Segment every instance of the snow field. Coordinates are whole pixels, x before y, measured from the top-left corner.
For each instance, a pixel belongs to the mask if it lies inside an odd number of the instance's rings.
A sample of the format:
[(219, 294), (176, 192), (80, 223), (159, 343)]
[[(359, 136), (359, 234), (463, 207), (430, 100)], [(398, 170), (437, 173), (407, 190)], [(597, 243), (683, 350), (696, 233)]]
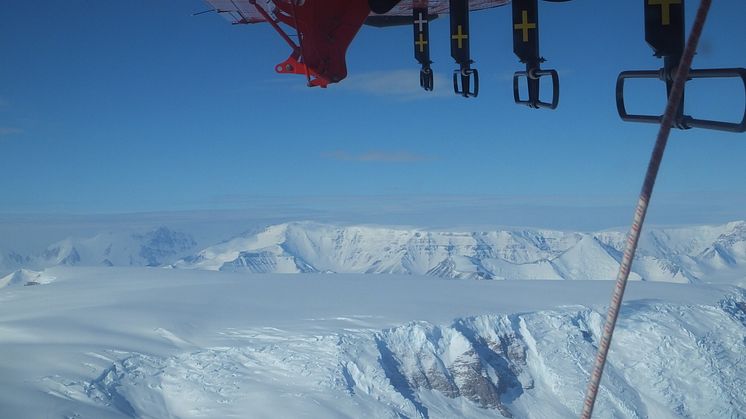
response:
[[(453, 281), (409, 276), (325, 275), (256, 275), (143, 268), (56, 268), (48, 271), (58, 279), (45, 285), (0, 290), (3, 309), (0, 313), (0, 417), (140, 418), (287, 417), (381, 417), (385, 418), (514, 417), (518, 418), (577, 417), (596, 349), (611, 283), (600, 281)], [(596, 409), (599, 417), (743, 417), (746, 410), (746, 363), (746, 292), (732, 286), (631, 282)]]

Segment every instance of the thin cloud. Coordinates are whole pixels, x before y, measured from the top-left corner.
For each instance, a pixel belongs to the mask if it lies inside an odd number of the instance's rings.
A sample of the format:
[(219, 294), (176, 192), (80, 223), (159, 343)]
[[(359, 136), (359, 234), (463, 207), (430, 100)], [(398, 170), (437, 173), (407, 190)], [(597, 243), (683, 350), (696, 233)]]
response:
[(0, 127), (0, 136), (9, 136), (18, 134), (22, 134), (24, 132), (23, 130), (19, 128), (9, 127)]
[(434, 90), (429, 92), (424, 91), (419, 84), (419, 69), (395, 70), (352, 74), (340, 83), (340, 88), (382, 97), (386, 96), (404, 100), (413, 100), (449, 97), (453, 96), (451, 83), (443, 76), (437, 73), (434, 74)]
[(418, 162), (432, 160), (430, 157), (424, 155), (412, 153), (404, 151), (370, 151), (357, 154), (339, 150), (333, 152), (323, 153), (322, 157), (329, 159), (341, 161), (368, 162), (382, 162), (401, 163)]

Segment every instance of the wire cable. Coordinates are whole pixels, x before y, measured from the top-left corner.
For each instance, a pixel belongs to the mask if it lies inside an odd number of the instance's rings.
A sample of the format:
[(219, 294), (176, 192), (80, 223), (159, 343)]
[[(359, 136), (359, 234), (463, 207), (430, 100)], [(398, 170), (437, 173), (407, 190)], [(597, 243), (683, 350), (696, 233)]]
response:
[(701, 0), (690, 35), (679, 66), (676, 72), (673, 85), (657, 137), (635, 212), (632, 225), (628, 235), (625, 250), (616, 281), (601, 340), (598, 349), (596, 360), (591, 374), (581, 415), (581, 419), (591, 419), (603, 372), (630, 271), (642, 228), (657, 176), (673, 123), (679, 107), (690, 69), (712, 0)]

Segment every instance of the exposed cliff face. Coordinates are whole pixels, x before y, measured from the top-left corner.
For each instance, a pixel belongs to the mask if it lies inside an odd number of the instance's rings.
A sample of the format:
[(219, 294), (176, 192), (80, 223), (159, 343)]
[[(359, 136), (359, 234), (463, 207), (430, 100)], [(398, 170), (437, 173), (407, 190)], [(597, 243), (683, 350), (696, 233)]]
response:
[[(143, 259), (147, 266), (160, 266), (193, 249), (197, 245), (192, 237), (184, 233), (173, 231), (165, 227), (160, 227), (144, 234), (133, 234), (132, 239), (141, 245), (137, 256)], [(112, 249), (110, 245), (107, 249)]]
[[(526, 347), (517, 331), (512, 329), (507, 318), (492, 319), (477, 318), (460, 320), (449, 327), (440, 327), (419, 323), (382, 332), (376, 340), (382, 363), (392, 383), (397, 382), (397, 375), (404, 379), (406, 385), (399, 389), (400, 393), (410, 392), (414, 394), (423, 390), (433, 390), (451, 399), (462, 397), (483, 408), (496, 410), (506, 417), (513, 417), (505, 403), (515, 400), (525, 389), (533, 388), (533, 380), (527, 372)], [(412, 401), (415, 406), (419, 403), (413, 395)], [(493, 319), (497, 322), (491, 327), (487, 326)]]

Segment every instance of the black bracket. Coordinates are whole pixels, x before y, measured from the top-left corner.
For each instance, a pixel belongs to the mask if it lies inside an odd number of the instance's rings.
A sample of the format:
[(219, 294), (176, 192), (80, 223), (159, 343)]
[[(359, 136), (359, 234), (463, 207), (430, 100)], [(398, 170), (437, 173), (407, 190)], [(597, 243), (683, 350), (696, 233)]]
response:
[[(645, 38), (654, 51), (654, 56), (664, 59), (664, 67), (658, 70), (624, 71), (618, 77), (616, 85), (616, 103), (618, 112), (621, 119), (628, 122), (658, 123), (662, 122), (662, 115), (651, 115), (629, 114), (626, 110), (624, 98), (624, 88), (626, 79), (658, 79), (666, 83), (667, 91), (667, 96), (670, 96), (675, 74), (681, 60), (685, 43), (684, 10), (684, 0), (676, 1), (653, 2), (649, 0), (644, 0), (645, 8)], [(736, 132), (746, 132), (746, 106), (744, 110), (744, 116), (740, 122), (728, 122), (700, 119), (694, 118), (684, 113), (684, 96), (683, 93), (673, 126), (680, 129), (700, 128), (723, 131)], [(716, 69), (690, 70), (688, 80), (710, 78), (740, 78), (744, 86), (744, 90), (746, 94), (746, 68), (723, 68)]]
[(479, 82), (478, 71), (470, 66), (475, 62), (471, 60), (469, 44), (470, 39), (469, 24), (469, 0), (449, 0), (450, 14), (451, 55), (459, 66), (460, 68), (454, 71), (453, 78), (454, 92), (464, 97), (477, 97), (479, 90)]
[[(556, 70), (543, 70), (540, 65), (546, 60), (539, 55), (539, 29), (538, 0), (512, 0), (512, 6), (513, 40), (514, 52), (519, 58), (521, 63), (525, 63), (527, 70), (516, 72), (513, 77), (514, 102), (518, 104), (522, 104), (535, 109), (541, 108), (556, 109), (559, 102), (559, 76)], [(541, 76), (551, 76), (553, 89), (551, 102), (544, 102), (540, 100), (540, 80)], [(524, 77), (527, 79), (528, 95), (528, 100), (520, 100), (519, 85), (519, 80)]]
[(420, 86), (427, 91), (432, 91), (434, 87), (434, 83), (433, 72), (430, 66), (432, 63), (430, 56), (429, 22), (430, 18), (427, 7), (413, 7), (413, 14), (414, 44), (414, 52), (416, 60), (421, 64), (420, 77)]

